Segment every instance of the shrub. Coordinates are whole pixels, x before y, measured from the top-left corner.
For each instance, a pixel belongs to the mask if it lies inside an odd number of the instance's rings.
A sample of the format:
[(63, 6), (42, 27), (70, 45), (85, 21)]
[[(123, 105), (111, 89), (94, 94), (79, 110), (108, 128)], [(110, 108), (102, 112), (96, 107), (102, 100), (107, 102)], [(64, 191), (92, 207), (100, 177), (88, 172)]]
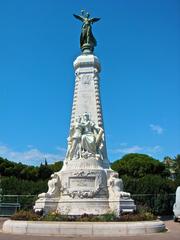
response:
[(43, 221), (68, 221), (68, 215), (61, 215), (60, 213), (56, 212), (49, 212), (48, 214), (41, 217), (40, 220)]
[(31, 211), (27, 211), (21, 210), (15, 213), (15, 214), (11, 216), (11, 220), (18, 220), (31, 221), (35, 221), (39, 220), (39, 216), (33, 212)]
[(120, 220), (118, 221), (124, 221), (122, 222), (127, 221), (149, 221), (156, 220), (157, 218), (156, 216), (149, 212), (146, 212), (142, 213), (131, 213), (123, 214), (120, 216)]
[(108, 213), (101, 215), (98, 216), (99, 221), (101, 221), (104, 222), (102, 221), (107, 222), (118, 221), (119, 220), (119, 216), (118, 218), (114, 212), (108, 212)]

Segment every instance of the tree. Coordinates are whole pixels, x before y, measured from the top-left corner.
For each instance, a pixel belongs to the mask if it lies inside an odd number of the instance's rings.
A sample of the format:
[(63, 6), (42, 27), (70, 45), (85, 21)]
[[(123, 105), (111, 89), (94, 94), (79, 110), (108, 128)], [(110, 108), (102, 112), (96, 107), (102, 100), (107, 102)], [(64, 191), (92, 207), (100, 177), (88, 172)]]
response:
[(49, 166), (47, 165), (45, 165), (41, 164), (39, 168), (39, 179), (46, 180), (44, 179), (49, 179), (51, 175), (53, 172)]
[(136, 178), (145, 176), (148, 174), (157, 174), (163, 176), (169, 176), (169, 170), (168, 172), (164, 164), (158, 160), (155, 159), (149, 156), (144, 154), (132, 153), (133, 154), (128, 154), (124, 156), (119, 160), (115, 161), (114, 164), (113, 162), (111, 168), (119, 173), (119, 176), (124, 175), (128, 175)]
[(175, 168), (176, 180), (177, 186), (180, 186), (180, 154), (179, 154), (175, 157), (174, 162), (175, 160)]
[(147, 155), (134, 153), (135, 154), (128, 154), (123, 157), (112, 164), (112, 168), (117, 171), (118, 171), (119, 175), (122, 179), (124, 184), (124, 190), (133, 194), (137, 194), (133, 197), (137, 205), (144, 205), (150, 208), (153, 213), (158, 214), (168, 214), (172, 212), (172, 206), (174, 202), (174, 196), (170, 194), (175, 193), (176, 186), (176, 182), (169, 179), (170, 173), (168, 169), (166, 168), (165, 164)]
[(62, 168), (63, 162), (57, 162), (53, 164), (48, 165), (46, 161), (45, 164), (41, 164), (40, 167), (32, 166), (24, 165), (26, 164), (12, 162), (6, 159), (4, 159), (0, 157), (0, 173), (2, 177), (2, 182), (3, 194), (13, 194), (18, 195), (18, 194), (22, 195), (27, 194), (38, 194), (42, 192), (46, 192), (48, 187), (47, 182), (53, 172), (57, 172), (58, 171)]
[(60, 171), (63, 165), (63, 162), (61, 161), (57, 161), (59, 162), (56, 162), (52, 164), (49, 165), (49, 166), (52, 171), (52, 172), (56, 172)]
[(44, 180), (49, 179), (51, 174), (54, 172), (60, 171), (61, 167), (62, 169), (63, 162), (59, 161), (49, 165), (46, 159), (45, 160), (44, 164), (41, 164), (40, 167), (30, 166), (20, 163), (16, 163), (0, 157), (0, 173), (2, 176), (6, 176), (9, 177), (14, 176), (19, 179), (29, 180), (36, 181), (43, 179)]

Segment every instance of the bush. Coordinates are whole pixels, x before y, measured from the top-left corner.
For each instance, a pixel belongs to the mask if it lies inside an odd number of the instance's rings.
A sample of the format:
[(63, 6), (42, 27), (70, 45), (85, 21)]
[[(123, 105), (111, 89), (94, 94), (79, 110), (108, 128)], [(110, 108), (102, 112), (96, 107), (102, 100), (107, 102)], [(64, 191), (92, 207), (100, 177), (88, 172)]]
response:
[(116, 216), (114, 212), (108, 212), (108, 213), (101, 215), (98, 216), (100, 222), (101, 221), (104, 222), (102, 221), (107, 222), (118, 221), (119, 219), (120, 218)]
[(3, 190), (3, 195), (36, 195), (42, 192), (46, 192), (47, 190), (47, 179), (46, 181), (40, 180), (35, 182), (33, 181), (24, 180), (16, 178), (15, 176), (10, 176), (12, 177), (2, 177), (1, 180), (1, 186)]
[(172, 214), (173, 204), (175, 200), (174, 193), (176, 188), (176, 184), (172, 180), (164, 178), (160, 176), (156, 175), (148, 175), (141, 178), (132, 178), (134, 177), (124, 175), (122, 177), (124, 185), (125, 191), (130, 192), (137, 206), (145, 206), (149, 208), (154, 213), (152, 214), (161, 215), (165, 215)]
[(125, 221), (150, 221), (155, 220), (158, 218), (150, 212), (145, 212), (143, 213), (134, 213), (136, 214), (132, 213), (123, 214), (120, 216), (120, 220), (118, 220), (123, 222)]
[(39, 220), (44, 221), (68, 221), (68, 215), (61, 215), (60, 213), (56, 212), (51, 212), (46, 215), (42, 216)]
[(15, 214), (11, 216), (11, 220), (17, 220), (32, 221), (37, 221), (39, 220), (39, 216), (35, 213), (31, 211), (27, 211), (21, 210), (15, 213)]
[(110, 212), (107, 213), (102, 215), (85, 214), (84, 214), (80, 216), (78, 217), (77, 217), (76, 221), (87, 222), (85, 221), (90, 222), (110, 222), (117, 221), (120, 219), (114, 214), (116, 213)]

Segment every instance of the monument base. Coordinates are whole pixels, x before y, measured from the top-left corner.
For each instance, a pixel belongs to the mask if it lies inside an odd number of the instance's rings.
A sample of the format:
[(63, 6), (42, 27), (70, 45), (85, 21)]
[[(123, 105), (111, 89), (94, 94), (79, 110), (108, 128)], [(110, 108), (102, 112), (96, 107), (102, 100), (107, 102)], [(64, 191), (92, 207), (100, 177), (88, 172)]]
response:
[(76, 199), (78, 200), (60, 201), (58, 204), (57, 211), (61, 213), (61, 214), (70, 215), (80, 215), (87, 214), (100, 215), (105, 214), (110, 211), (109, 206), (109, 202), (107, 199), (101, 200), (103, 199)]
[(136, 206), (133, 199), (130, 198), (128, 199), (121, 198), (120, 201), (120, 214), (123, 213), (128, 212), (126, 213), (134, 212), (136, 210)]
[(43, 212), (43, 214), (48, 214), (50, 212), (55, 212), (57, 210), (57, 206), (59, 201), (59, 198), (39, 198), (35, 203), (35, 204), (34, 208), (35, 212)]
[(49, 189), (47, 193), (43, 193), (39, 195), (39, 198), (36, 202), (34, 207), (35, 211), (43, 211), (45, 215), (46, 213), (55, 211), (65, 215), (78, 215), (87, 214), (100, 215), (112, 212), (119, 216), (123, 212), (133, 212), (136, 208), (134, 201), (130, 198), (130, 194), (123, 191), (123, 185), (122, 180), (118, 178), (118, 174), (110, 169), (104, 169), (102, 166), (102, 162), (92, 158), (90, 159), (85, 159), (73, 160), (68, 164), (64, 164), (62, 170), (58, 172), (53, 174), (53, 178), (48, 183), (50, 189)]
[(122, 212), (123, 213), (128, 212), (133, 212), (136, 210), (136, 206), (133, 199), (125, 199), (121, 198), (120, 201), (111, 201), (107, 199), (93, 199), (85, 200), (81, 199), (77, 200), (71, 200), (67, 201), (60, 200), (56, 198), (52, 198), (50, 199), (46, 198), (44, 199), (38, 199), (35, 204), (34, 208), (36, 212), (41, 212), (42, 210), (44, 214), (46, 214), (50, 212), (58, 212), (64, 215), (80, 215), (87, 214), (100, 215), (108, 213), (113, 212), (118, 216), (120, 216)]

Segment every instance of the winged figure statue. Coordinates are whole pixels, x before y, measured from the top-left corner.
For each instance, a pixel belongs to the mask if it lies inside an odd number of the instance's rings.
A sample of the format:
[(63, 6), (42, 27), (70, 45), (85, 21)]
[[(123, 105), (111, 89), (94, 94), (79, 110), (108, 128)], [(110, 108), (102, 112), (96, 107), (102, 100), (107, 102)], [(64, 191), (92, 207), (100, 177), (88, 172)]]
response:
[(74, 14), (73, 15), (74, 17), (83, 22), (81, 31), (80, 40), (80, 46), (83, 53), (85, 49), (89, 49), (92, 53), (94, 49), (94, 48), (97, 44), (95, 37), (93, 36), (92, 29), (91, 25), (96, 22), (100, 20), (100, 18), (89, 18), (90, 16), (90, 14), (85, 12), (84, 10), (81, 11), (82, 15), (83, 16), (81, 16)]

